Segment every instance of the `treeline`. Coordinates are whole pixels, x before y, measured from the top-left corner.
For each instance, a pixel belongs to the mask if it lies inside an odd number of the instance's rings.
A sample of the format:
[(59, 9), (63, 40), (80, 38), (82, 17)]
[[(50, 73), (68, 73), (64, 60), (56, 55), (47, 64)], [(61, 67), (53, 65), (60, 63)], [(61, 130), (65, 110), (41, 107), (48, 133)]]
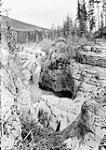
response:
[[(54, 40), (59, 37), (69, 38), (69, 36), (74, 36), (90, 38), (91, 40), (92, 36), (92, 31), (94, 31), (96, 23), (96, 19), (94, 7), (94, 6), (96, 2), (97, 6), (99, 5), (100, 1), (101, 0), (89, 0), (87, 5), (86, 0), (78, 0), (77, 7), (77, 12), (75, 21), (73, 22), (72, 18), (68, 15), (67, 16), (63, 22), (63, 24), (64, 25), (55, 27), (53, 24), (50, 30), (35, 30), (37, 29), (30, 31), (23, 31), (19, 30), (17, 31), (13, 29), (12, 31), (15, 37), (17, 42), (19, 43), (36, 42), (42, 41), (44, 38)], [(103, 5), (103, 11), (101, 14), (101, 27), (103, 27), (103, 12), (105, 12), (106, 12), (106, 4), (105, 0), (104, 0)]]
[[(100, 17), (99, 16), (95, 16), (95, 11), (94, 6), (96, 2), (97, 6), (99, 5), (100, 1), (101, 0), (89, 0), (87, 4), (86, 1), (87, 0), (78, 0), (77, 7), (77, 13), (76, 18), (74, 23), (69, 15), (68, 14), (62, 26), (59, 26), (55, 27), (54, 25), (51, 27), (52, 39), (54, 39), (61, 36), (65, 38), (68, 38), (71, 34), (72, 36), (76, 35), (80, 37), (84, 36), (88, 38), (91, 38), (92, 34), (94, 31), (96, 24), (96, 17)], [(103, 28), (103, 13), (105, 13), (106, 11), (106, 3), (104, 0), (103, 5), (103, 12), (101, 12), (101, 18), (100, 27)]]
[(33, 31), (16, 31), (16, 39), (18, 43), (34, 42), (38, 42), (45, 38), (50, 38), (50, 33), (47, 31), (39, 31), (35, 30)]
[[(15, 30), (10, 26), (7, 25), (6, 29), (3, 29), (2, 36), (2, 41), (7, 41), (7, 37), (8, 31), (9, 29), (9, 33), (11, 29), (11, 33), (17, 43), (23, 43), (32, 42), (36, 42), (36, 43), (41, 41), (46, 38), (49, 39), (51, 38), (51, 31), (47, 30), (43, 31), (45, 30), (38, 30), (40, 31), (36, 30), (28, 31)], [(0, 42), (1, 40), (1, 35), (0, 37)]]

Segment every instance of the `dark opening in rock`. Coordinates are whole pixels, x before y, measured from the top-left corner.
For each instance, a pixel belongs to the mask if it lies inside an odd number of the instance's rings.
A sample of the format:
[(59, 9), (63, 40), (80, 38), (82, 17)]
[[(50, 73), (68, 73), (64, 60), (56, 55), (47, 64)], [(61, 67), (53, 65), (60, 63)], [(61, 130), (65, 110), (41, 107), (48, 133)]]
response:
[(71, 92), (67, 91), (63, 91), (59, 92), (53, 92), (54, 94), (55, 95), (61, 98), (63, 97), (72, 98), (73, 94)]
[(48, 91), (52, 92), (52, 95), (53, 93), (56, 97), (57, 96), (61, 98), (63, 97), (66, 98), (64, 97), (71, 98), (73, 97), (73, 93), (68, 91), (53, 91), (53, 90), (48, 88), (44, 86), (41, 86), (43, 85), (39, 83), (39, 88), (40, 88), (45, 91), (45, 90)]

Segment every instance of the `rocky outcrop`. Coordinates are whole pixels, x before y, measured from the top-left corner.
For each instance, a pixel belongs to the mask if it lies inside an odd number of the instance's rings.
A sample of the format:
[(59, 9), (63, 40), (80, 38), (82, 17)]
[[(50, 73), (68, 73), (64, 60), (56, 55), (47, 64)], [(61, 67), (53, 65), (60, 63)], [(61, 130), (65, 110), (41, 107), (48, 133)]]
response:
[(75, 59), (76, 61), (81, 63), (83, 64), (87, 64), (92, 66), (96, 66), (106, 68), (106, 59), (105, 55), (106, 57), (105, 51), (105, 47), (102, 48), (101, 46), (96, 46), (98, 47), (92, 46), (93, 47), (89, 46), (84, 46), (82, 47), (77, 50), (76, 49), (76, 54)]
[(96, 57), (91, 55), (87, 56), (86, 54), (81, 54), (80, 58), (81, 56), (81, 60), (79, 57), (78, 59), (81, 63), (88, 64), (88, 65), (97, 66), (101, 67), (106, 68), (106, 58), (101, 57), (103, 58), (99, 57), (101, 56), (96, 56)]
[[(84, 77), (84, 78), (83, 82), (80, 88), (78, 93), (82, 93), (84, 97), (88, 98), (88, 97), (90, 98), (92, 94), (92, 93), (96, 93), (96, 91), (99, 91), (106, 88), (106, 70), (105, 63), (103, 63), (102, 67), (98, 66), (94, 65), (96, 64), (91, 65), (90, 63), (88, 64), (89, 63), (84, 63), (81, 61), (82, 57), (79, 58), (81, 58), (77, 63), (76, 60), (73, 60), (72, 66), (73, 70), (73, 77), (75, 80), (75, 84), (78, 85), (80, 81), (79, 80), (81, 76), (82, 73)], [(105, 48), (106, 50), (106, 44), (104, 43), (97, 43), (99, 44), (95, 45), (94, 49), (96, 48), (100, 50), (100, 53), (94, 52), (92, 52), (89, 50), (86, 52), (83, 50), (82, 49), (80, 53), (86, 55), (86, 57), (89, 57), (89, 55), (93, 55), (91, 56), (95, 58), (91, 60), (91, 61), (97, 64), (100, 61), (94, 61), (97, 57), (101, 57), (101, 59), (105, 58), (106, 54)], [(104, 64), (104, 68), (103, 66)]]
[[(72, 116), (70, 116), (72, 122), (67, 125), (67, 127), (63, 126), (63, 128), (61, 128), (61, 124), (57, 121), (58, 125), (56, 129), (56, 132), (46, 140), (42, 143), (40, 143), (39, 147), (43, 147), (43, 145), (45, 145), (47, 149), (53, 148), (56, 147), (59, 149), (62, 149), (63, 145), (66, 145), (67, 148), (65, 149), (78, 150), (97, 150), (103, 148), (105, 149), (105, 144), (106, 126), (106, 100), (103, 96), (102, 98), (104, 99), (99, 99), (100, 97), (93, 99), (88, 99), (87, 102), (86, 100), (82, 106), (80, 115), (76, 114), (77, 117), (72, 119)], [(42, 108), (43, 111), (48, 112), (44, 114), (46, 114), (46, 119), (49, 118), (49, 124), (44, 124), (47, 125), (51, 125), (51, 122), (56, 122), (56, 113), (56, 112), (51, 104), (51, 107), (49, 101), (47, 100), (41, 102), (41, 101), (38, 102), (40, 103), (35, 106), (41, 106), (38, 108)], [(64, 118), (63, 114), (62, 113), (60, 118), (59, 115), (57, 118), (59, 119)], [(72, 115), (71, 112), (72, 108), (70, 106), (70, 113), (68, 114)], [(43, 113), (41, 112), (40, 112), (38, 116), (41, 116), (39, 115)], [(63, 125), (66, 125), (66, 123), (65, 121)], [(49, 116), (51, 113), (52, 117)], [(54, 116), (55, 119), (53, 120), (52, 120)], [(57, 130), (59, 128), (60, 126), (60, 130)], [(56, 102), (58, 101), (54, 99)], [(54, 103), (53, 100), (52, 103)], [(59, 106), (59, 105), (60, 104), (56, 105)], [(57, 111), (58, 113), (60, 112), (58, 111)], [(48, 114), (49, 117), (47, 117)], [(42, 119), (46, 120), (43, 118), (42, 118)], [(105, 96), (105, 91), (104, 94)], [(49, 104), (45, 104), (48, 103), (49, 103)], [(70, 104), (66, 105), (67, 106)], [(62, 123), (62, 119), (61, 122)]]
[[(66, 140), (63, 142), (66, 143), (67, 147), (73, 150), (77, 150), (76, 149), (80, 150), (84, 149), (85, 150), (97, 150), (104, 147), (105, 150), (105, 145), (106, 125), (106, 97), (101, 97), (104, 99), (95, 98), (97, 99), (88, 99), (87, 102), (86, 100), (82, 106), (80, 115), (73, 121), (74, 122), (58, 134), (64, 135), (62, 136), (68, 140)], [(105, 90), (104, 93), (105, 95)]]
[[(38, 117), (39, 111), (43, 111), (46, 115), (47, 113), (48, 118), (50, 118), (49, 121), (49, 127), (53, 129), (55, 132), (57, 129), (59, 124), (59, 129), (57, 130), (61, 131), (69, 126), (69, 124), (71, 124), (76, 118), (80, 113), (81, 106), (85, 100), (84, 98), (79, 95), (75, 100), (76, 101), (72, 101), (68, 98), (60, 98), (56, 96), (52, 95), (42, 95), (37, 102), (33, 105), (37, 115)], [(39, 118), (38, 119), (39, 121)]]
[(102, 140), (104, 136), (105, 134), (106, 136), (106, 98), (101, 99), (103, 100), (99, 99), (97, 100), (96, 98), (94, 101), (94, 99), (84, 102), (84, 103), (81, 110), (81, 117), (79, 121), (78, 126), (80, 129), (81, 133), (84, 137), (84, 139), (83, 144), (90, 149), (90, 146), (93, 150), (96, 147), (100, 148), (99, 147), (100, 143)]
[[(56, 133), (52, 139), (47, 140), (51, 142), (49, 143), (54, 143), (58, 138), (60, 142), (61, 141), (57, 147), (58, 147), (62, 144), (66, 144), (68, 149), (75, 150), (96, 150), (105, 148), (106, 123), (106, 68), (98, 66), (94, 66), (82, 63), (77, 62), (74, 60), (72, 60), (71, 68), (73, 68), (72, 72), (73, 72), (72, 76), (74, 80), (75, 85), (79, 85), (82, 74), (84, 78), (84, 79), (82, 84), (77, 93), (77, 95), (73, 102), (69, 99), (63, 98), (58, 98), (54, 96), (43, 95), (41, 99), (36, 103), (34, 107), (35, 107), (37, 114), (39, 114), (39, 110), (41, 110), (45, 112), (49, 119), (49, 126), (54, 129)], [(101, 57), (101, 58), (105, 57), (105, 45), (99, 52), (94, 49), (92, 53), (95, 58), (95, 53)], [(48, 124), (46, 121), (46, 125)]]
[(66, 95), (66, 94), (72, 96), (74, 92), (74, 81), (72, 77), (72, 74), (70, 66), (69, 67), (70, 61), (70, 57), (68, 51), (67, 46), (64, 41), (60, 40), (62, 41), (57, 41), (54, 46), (52, 51), (49, 56), (45, 59), (43, 66), (42, 65), (39, 81), (39, 86), (44, 89), (51, 90), (58, 93), (59, 92), (61, 92)]
[[(30, 148), (41, 149), (61, 149), (64, 144), (68, 147), (64, 149), (79, 150), (96, 150), (101, 149), (105, 147), (106, 123), (106, 68), (97, 66), (93, 66), (72, 60), (70, 62), (70, 58), (66, 44), (64, 40), (55, 42), (57, 43), (51, 48), (51, 52), (48, 58), (45, 60), (41, 70), (41, 73), (39, 83), (44, 88), (57, 92), (61, 91), (69, 91), (70, 95), (74, 93), (75, 87), (76, 86), (78, 87), (83, 75), (83, 81), (76, 94), (74, 101), (69, 98), (64, 97), (58, 97), (55, 93), (51, 92), (47, 93), (40, 89), (41, 91), (34, 90), (34, 95), (31, 95), (28, 82), (32, 73), (34, 76), (35, 80), (37, 80), (39, 75), (40, 70), (40, 66), (36, 62), (38, 59), (35, 58), (35, 51), (34, 53), (29, 50), (27, 51), (18, 52), (16, 58), (12, 57), (9, 61), (8, 57), (8, 53), (3, 49), (5, 56), (0, 58), (2, 59), (1, 66), (1, 75), (2, 80), (1, 85), (1, 92), (2, 90), (1, 98), (2, 100), (1, 105), (3, 110), (2, 113), (3, 130), (2, 131), (3, 134), (2, 139), (2, 148), (6, 148), (11, 149), (15, 147), (22, 137), (25, 142), (30, 144)], [(103, 52), (103, 55), (101, 50), (98, 52), (94, 49), (92, 53), (90, 48), (88, 51), (94, 55), (96, 52), (98, 56), (102, 57), (105, 53), (105, 48), (102, 48)], [(25, 128), (24, 123), (22, 129), (21, 127), (20, 117), (25, 122), (26, 126)], [(21, 133), (25, 133), (26, 134), (21, 137)], [(38, 128), (38, 121), (40, 126)], [(31, 142), (30, 136), (33, 140)], [(39, 134), (40, 138), (37, 139)], [(85, 55), (83, 50), (82, 54), (83, 53)], [(68, 63), (71, 62), (71, 65)]]

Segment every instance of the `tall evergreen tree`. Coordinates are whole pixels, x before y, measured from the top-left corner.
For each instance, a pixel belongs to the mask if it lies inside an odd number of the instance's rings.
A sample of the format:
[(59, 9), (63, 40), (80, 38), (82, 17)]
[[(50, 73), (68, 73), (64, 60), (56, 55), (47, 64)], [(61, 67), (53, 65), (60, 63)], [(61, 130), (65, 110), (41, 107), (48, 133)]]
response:
[(66, 39), (72, 32), (73, 26), (72, 19), (67, 15), (66, 19), (63, 24), (63, 34)]
[(88, 12), (89, 20), (89, 28), (91, 32), (94, 28), (95, 26), (95, 21), (94, 8), (94, 2), (96, 1), (92, 0), (89, 0), (89, 14)]
[(101, 13), (101, 28), (103, 28), (103, 13)]
[(87, 13), (85, 0), (83, 0), (82, 9), (83, 18), (86, 23), (87, 20)]
[(87, 29), (86, 21), (87, 23), (87, 15), (86, 4), (85, 0), (83, 0), (80, 4), (80, 1), (78, 0), (78, 4), (77, 13), (77, 18), (79, 22), (79, 32), (81, 37), (86, 31)]
[(103, 3), (103, 11), (105, 19), (104, 26), (106, 26), (106, 1), (104, 0)]
[(81, 17), (81, 5), (79, 1), (80, 0), (78, 0), (78, 4), (77, 13), (77, 19), (79, 20)]

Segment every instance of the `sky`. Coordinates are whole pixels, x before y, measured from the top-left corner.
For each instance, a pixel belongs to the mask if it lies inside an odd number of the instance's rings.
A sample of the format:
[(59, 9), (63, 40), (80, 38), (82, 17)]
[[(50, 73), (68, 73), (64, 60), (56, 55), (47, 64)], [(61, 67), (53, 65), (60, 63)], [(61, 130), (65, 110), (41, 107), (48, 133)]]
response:
[(64, 19), (66, 18), (67, 14), (74, 19), (75, 19), (77, 10), (77, 0), (3, 0), (3, 7), (6, 8), (10, 9), (9, 13), (9, 17), (20, 20), (21, 21), (28, 23), (34, 24), (38, 26), (49, 28), (51, 28), (51, 25), (54, 24), (55, 26), (60, 25), (62, 25)]

